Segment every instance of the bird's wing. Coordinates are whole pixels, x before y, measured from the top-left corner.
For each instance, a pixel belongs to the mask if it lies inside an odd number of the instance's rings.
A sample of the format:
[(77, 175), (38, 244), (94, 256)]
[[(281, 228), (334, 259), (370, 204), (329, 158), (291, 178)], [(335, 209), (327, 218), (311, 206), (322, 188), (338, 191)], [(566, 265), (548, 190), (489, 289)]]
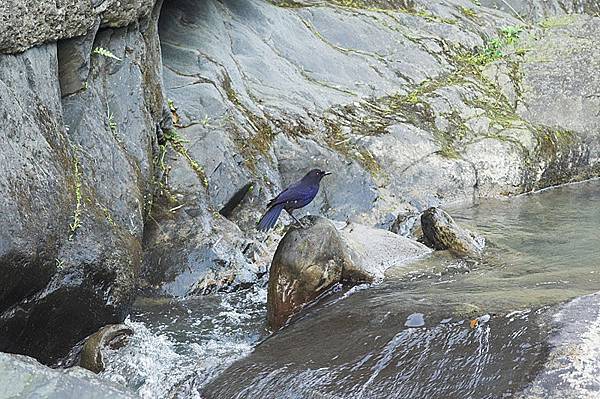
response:
[(267, 206), (270, 207), (281, 204), (300, 199), (310, 195), (313, 190), (311, 186), (300, 184), (299, 182), (291, 185), (283, 191), (276, 197), (269, 202)]

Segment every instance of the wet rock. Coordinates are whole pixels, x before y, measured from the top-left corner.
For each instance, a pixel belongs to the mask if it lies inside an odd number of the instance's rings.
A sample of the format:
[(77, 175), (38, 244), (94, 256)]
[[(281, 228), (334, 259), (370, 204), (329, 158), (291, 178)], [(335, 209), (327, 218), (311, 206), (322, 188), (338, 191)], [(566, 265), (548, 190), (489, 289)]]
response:
[(301, 220), (305, 227), (292, 226), (281, 241), (273, 258), (270, 269), (267, 308), (269, 325), (274, 329), (279, 328), (295, 313), (336, 284), (342, 282), (354, 283), (369, 282), (383, 278), (386, 270), (391, 267), (400, 265), (430, 252), (425, 246), (387, 231), (351, 223), (338, 230), (332, 222), (325, 218), (314, 216), (307, 216)]
[[(307, 309), (305, 315), (284, 329), (266, 339), (249, 354), (239, 359), (201, 389), (201, 396), (206, 398), (257, 397), (268, 399), (300, 397), (305, 398), (343, 398), (347, 399), (374, 398), (461, 398), (467, 396), (482, 398), (512, 397), (512, 393), (527, 385), (547, 356), (545, 341), (547, 332), (535, 311), (513, 318), (498, 315), (474, 330), (470, 328), (468, 319), (451, 311), (456, 302), (451, 299), (444, 303), (424, 301), (419, 293), (406, 295), (402, 283), (390, 282), (354, 292), (334, 304), (330, 302)], [(486, 362), (473, 361), (481, 351), (486, 354)], [(441, 378), (431, 379), (433, 369)]]
[(448, 213), (438, 208), (432, 207), (422, 213), (421, 218), (421, 224), (424, 236), (424, 240), (428, 246), (437, 250), (449, 250), (460, 255), (480, 256), (485, 246), (485, 239), (481, 236), (475, 234), (463, 228), (456, 223)]
[(597, 396), (600, 386), (598, 378), (600, 371), (600, 365), (598, 358), (600, 351), (600, 294), (597, 293), (575, 299), (556, 309), (552, 309), (548, 312), (549, 322), (553, 328), (553, 332), (549, 340), (550, 352), (543, 369), (528, 386), (519, 394), (514, 397), (521, 399), (533, 399), (538, 398), (559, 399), (592, 398)]
[(292, 226), (281, 241), (273, 258), (270, 269), (268, 290), (267, 309), (268, 322), (271, 328), (278, 329), (295, 313), (305, 305), (342, 280), (343, 269), (352, 264), (344, 242), (333, 223), (325, 218), (309, 216), (300, 220), (306, 224), (305, 228)]
[(124, 345), (124, 339), (134, 333), (129, 326), (122, 324), (106, 326), (86, 339), (81, 351), (79, 365), (80, 366), (95, 373), (103, 371), (105, 366), (103, 359), (102, 351), (104, 347), (108, 346), (115, 349)]
[(87, 370), (77, 367), (65, 370), (52, 369), (42, 365), (35, 360), (25, 356), (0, 353), (0, 398), (36, 398), (41, 397), (49, 399), (78, 399), (82, 398), (105, 399), (130, 399), (138, 398), (140, 397), (124, 388), (99, 377)]

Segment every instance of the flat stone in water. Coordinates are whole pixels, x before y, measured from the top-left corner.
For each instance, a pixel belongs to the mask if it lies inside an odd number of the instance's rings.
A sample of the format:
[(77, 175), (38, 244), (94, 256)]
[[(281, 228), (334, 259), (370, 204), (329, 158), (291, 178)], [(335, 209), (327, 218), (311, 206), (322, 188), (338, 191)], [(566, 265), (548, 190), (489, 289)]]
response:
[(407, 327), (421, 327), (425, 325), (425, 321), (424, 316), (422, 313), (413, 313), (408, 316), (406, 321), (404, 325)]

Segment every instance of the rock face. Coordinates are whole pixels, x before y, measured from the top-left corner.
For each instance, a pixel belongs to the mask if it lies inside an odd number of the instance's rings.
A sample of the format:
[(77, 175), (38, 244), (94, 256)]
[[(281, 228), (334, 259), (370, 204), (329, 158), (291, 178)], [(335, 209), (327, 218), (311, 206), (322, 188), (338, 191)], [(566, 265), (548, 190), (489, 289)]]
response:
[(55, 370), (42, 365), (33, 359), (25, 356), (0, 353), (0, 397), (7, 398), (32, 398), (41, 397), (49, 399), (77, 399), (81, 398), (100, 399), (132, 399), (140, 397), (128, 391), (96, 376), (88, 371), (78, 367), (67, 370)]
[[(250, 282), (265, 271), (266, 264), (254, 262), (261, 251), (253, 227), (265, 203), (282, 188), (315, 166), (337, 172), (305, 212), (387, 228), (402, 215), (418, 214), (429, 207), (481, 197), (515, 194), (598, 174), (597, 113), (589, 112), (598, 99), (577, 94), (595, 92), (597, 74), (592, 63), (579, 63), (582, 73), (559, 81), (554, 78), (559, 67), (566, 74), (572, 69), (565, 54), (550, 49), (544, 37), (582, 57), (597, 50), (585, 39), (598, 34), (597, 18), (581, 15), (562, 19), (567, 11), (592, 11), (590, 2), (511, 2), (519, 17), (502, 2), (483, 2), (482, 6), (455, 1), (368, 2), (282, 3), (278, 6), (261, 0), (195, 2), (176, 0), (166, 2), (159, 24), (163, 54), (165, 89), (172, 102), (178, 133), (190, 143), (185, 145), (188, 157), (169, 152), (165, 158), (171, 196), (148, 226), (144, 272), (148, 285), (173, 294), (204, 292), (214, 281), (233, 286)], [(572, 117), (558, 111), (538, 118), (525, 111), (551, 102), (545, 95), (549, 86), (564, 96), (565, 108), (586, 104), (577, 115), (581, 128), (569, 122)], [(485, 45), (494, 38), (501, 42), (501, 57), (485, 58)], [(520, 17), (540, 21), (516, 34), (503, 33), (502, 28), (523, 26)], [(564, 86), (573, 78), (580, 92)]]
[(449, 250), (460, 255), (480, 256), (483, 251), (485, 244), (485, 239), (481, 236), (475, 234), (463, 228), (456, 223), (448, 213), (438, 208), (432, 207), (423, 212), (421, 216), (421, 224), (424, 236), (424, 240), (427, 245), (437, 250)]
[(420, 244), (389, 232), (354, 224), (347, 225), (339, 231), (332, 222), (322, 217), (308, 216), (301, 220), (306, 227), (291, 227), (281, 241), (273, 258), (270, 270), (267, 306), (268, 321), (271, 328), (278, 329), (287, 322), (290, 316), (296, 313), (304, 306), (328, 290), (334, 285), (343, 281), (355, 283), (364, 282), (371, 282), (376, 279), (381, 279), (387, 268), (400, 265), (428, 253), (429, 249)]
[[(96, 23), (85, 37), (38, 46), (19, 54), (0, 56), (0, 131), (2, 170), (0, 174), (0, 271), (4, 277), (0, 286), (0, 350), (36, 356), (42, 362), (49, 363), (66, 354), (75, 343), (104, 325), (122, 321), (129, 311), (140, 270), (145, 216), (154, 193), (154, 149), (157, 145), (156, 124), (162, 119), (163, 99), (157, 24), (160, 7), (159, 3), (153, 13), (138, 21), (136, 16), (127, 28), (99, 29)], [(66, 19), (60, 26), (74, 35), (78, 33)], [(92, 48), (105, 48), (111, 56), (94, 53)], [(32, 42), (17, 39), (19, 44), (28, 47)], [(43, 35), (45, 27), (40, 21), (38, 32)], [(30, 39), (37, 43), (38, 39), (24, 30)], [(50, 7), (48, 2), (34, 2), (38, 5)], [(35, 21), (23, 21), (24, 29)]]

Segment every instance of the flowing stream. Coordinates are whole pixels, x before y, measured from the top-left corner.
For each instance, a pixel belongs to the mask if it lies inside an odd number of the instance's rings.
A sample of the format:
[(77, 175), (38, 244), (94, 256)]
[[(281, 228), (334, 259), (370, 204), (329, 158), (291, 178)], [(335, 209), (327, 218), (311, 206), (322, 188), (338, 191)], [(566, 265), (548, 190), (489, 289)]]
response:
[(381, 284), (340, 290), (309, 309), (292, 324), (271, 337), (265, 327), (265, 281), (246, 291), (182, 300), (139, 299), (128, 322), (137, 330), (129, 345), (109, 354), (103, 377), (128, 386), (145, 398), (402, 398), (416, 397), (445, 398), (461, 397), (486, 398), (509, 397), (523, 389), (540, 370), (547, 358), (550, 325), (547, 315), (553, 306), (569, 299), (600, 290), (600, 181), (596, 180), (503, 200), (486, 200), (473, 207), (448, 209), (457, 221), (483, 234), (489, 245), (482, 261), (459, 260), (441, 251), (421, 261), (389, 270), (387, 279)]

